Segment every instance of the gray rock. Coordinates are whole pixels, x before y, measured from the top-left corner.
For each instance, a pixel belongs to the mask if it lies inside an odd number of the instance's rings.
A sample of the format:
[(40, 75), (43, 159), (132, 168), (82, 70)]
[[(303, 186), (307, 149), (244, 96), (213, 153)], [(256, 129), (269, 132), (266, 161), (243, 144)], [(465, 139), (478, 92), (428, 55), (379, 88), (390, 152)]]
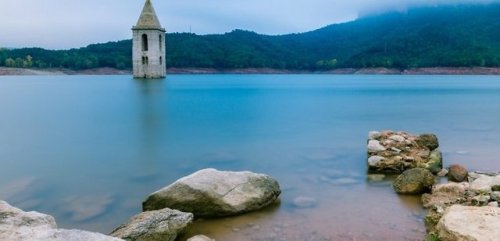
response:
[(500, 175), (495, 176), (481, 175), (478, 178), (471, 182), (471, 190), (472, 190), (478, 193), (487, 193), (492, 191), (492, 187), (496, 185), (500, 185)]
[(380, 132), (376, 131), (370, 131), (368, 135), (368, 139), (371, 140), (378, 140), (376, 139), (380, 138)]
[(490, 176), (488, 175), (480, 174), (476, 172), (469, 172), (468, 175), (469, 182), (471, 182), (483, 176)]
[(499, 207), (499, 202), (497, 201), (492, 202), (488, 203), (488, 206), (495, 207)]
[(370, 140), (368, 143), (368, 152), (371, 153), (375, 153), (384, 151), (387, 149), (377, 140)]
[(442, 169), (441, 171), (437, 173), (437, 176), (442, 177), (448, 176), (446, 175), (450, 172), (446, 169)]
[(20, 209), (11, 206), (7, 203), (3, 201), (0, 201), (0, 240), (17, 241), (85, 241), (89, 240), (96, 241), (123, 241), (123, 240), (97, 233), (79, 230), (72, 230), (58, 229), (54, 218), (48, 215), (36, 212), (25, 212)]
[(432, 190), (431, 194), (424, 194), (422, 197), (422, 202), (424, 207), (427, 208), (437, 209), (440, 208), (444, 209), (445, 207), (464, 202), (465, 193), (469, 187), (469, 184), (465, 182), (459, 183), (450, 182), (445, 184), (438, 184), (432, 187)]
[[(59, 229), (57, 233), (53, 234), (55, 239), (48, 238), (50, 239), (43, 240), (44, 241), (99, 241), (118, 241), (118, 240), (122, 241), (124, 240), (108, 236), (102, 234), (94, 233), (86, 231), (78, 230), (69, 230)], [(36, 241), (42, 241), (42, 240), (36, 239), (38, 240)]]
[(401, 153), (403, 151), (399, 149), (394, 147), (391, 147), (390, 150), (397, 154)]
[(440, 172), (442, 170), (443, 164), (442, 152), (437, 149), (436, 149), (431, 152), (430, 153), (427, 163), (426, 163), (420, 167), (423, 167), (429, 169), (432, 173), (436, 174)]
[(297, 197), (293, 200), (293, 204), (295, 207), (302, 208), (311, 208), (316, 206), (317, 204), (317, 200), (313, 198), (307, 197)]
[(496, 201), (500, 201), (500, 191), (495, 191), (490, 194), (491, 198), (491, 200)]
[(188, 241), (215, 241), (215, 239), (212, 239), (204, 235), (199, 235), (192, 237), (187, 240)]
[(490, 196), (488, 195), (476, 195), (478, 196), (474, 196), (471, 201), (472, 201), (472, 205), (479, 206), (484, 206), (488, 204), (490, 200)]
[(435, 178), (429, 170), (422, 168), (414, 168), (404, 172), (396, 178), (393, 184), (393, 187), (396, 192), (400, 194), (421, 194), (425, 192), (430, 191), (435, 181)]
[(407, 139), (406, 138), (400, 135), (394, 134), (396, 135), (392, 135), (388, 138), (391, 140), (399, 142), (403, 142)]
[(205, 169), (184, 177), (162, 189), (151, 194), (143, 203), (143, 210), (145, 211), (162, 209), (167, 207), (193, 213), (197, 217), (220, 217), (240, 214), (260, 209), (273, 203), (279, 196), (281, 192), (278, 182), (274, 179), (267, 175), (248, 172), (234, 172), (220, 171), (213, 169)]
[(379, 156), (372, 156), (368, 158), (368, 162), (369, 166), (371, 166), (375, 167), (386, 158)]
[(445, 241), (496, 241), (500, 235), (500, 208), (496, 207), (470, 207), (458, 205), (455, 205), (448, 208), (436, 227), (440, 240)]
[(439, 147), (439, 144), (437, 136), (433, 134), (423, 134), (419, 136), (416, 141), (419, 145), (426, 147), (430, 150), (434, 150)]
[(468, 173), (467, 169), (464, 167), (460, 165), (451, 165), (449, 168), (448, 179), (451, 181), (458, 182), (462, 182), (467, 181)]
[(124, 239), (128, 241), (174, 241), (179, 235), (185, 231), (189, 224), (191, 224), (193, 220), (193, 214), (165, 208), (165, 209), (154, 211), (149, 211), (141, 213), (133, 217), (125, 224), (120, 226), (111, 233), (112, 236)]

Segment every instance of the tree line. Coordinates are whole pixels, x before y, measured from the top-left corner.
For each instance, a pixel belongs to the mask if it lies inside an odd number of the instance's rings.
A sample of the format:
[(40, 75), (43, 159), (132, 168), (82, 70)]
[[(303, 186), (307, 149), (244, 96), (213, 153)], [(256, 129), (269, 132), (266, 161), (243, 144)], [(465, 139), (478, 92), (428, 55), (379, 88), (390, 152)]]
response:
[[(500, 4), (485, 4), (414, 8), (404, 12), (390, 12), (382, 14), (362, 17), (352, 22), (331, 25), (311, 32), (275, 36), (263, 35), (248, 31), (238, 30), (223, 34), (201, 35), (186, 33), (171, 33), (167, 35), (167, 67), (190, 68), (236, 69), (241, 68), (266, 68), (300, 70), (329, 70), (339, 68), (385, 67), (403, 69), (417, 67), (469, 67), (473, 66), (496, 67), (500, 65)], [(77, 70), (105, 67), (128, 69), (132, 69), (132, 44), (131, 39), (101, 44), (93, 44), (83, 48), (64, 50), (49, 50), (38, 48), (0, 49), (0, 66), (24, 68), (67, 68)]]

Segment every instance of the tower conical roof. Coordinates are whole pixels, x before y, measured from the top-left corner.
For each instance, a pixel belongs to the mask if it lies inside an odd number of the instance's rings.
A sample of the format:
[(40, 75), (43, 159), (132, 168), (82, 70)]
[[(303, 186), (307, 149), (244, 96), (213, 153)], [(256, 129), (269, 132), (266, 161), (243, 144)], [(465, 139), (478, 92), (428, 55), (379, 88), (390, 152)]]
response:
[(152, 4), (150, 0), (146, 0), (145, 4), (143, 8), (142, 12), (136, 25), (133, 29), (155, 29), (163, 31), (165, 31), (165, 30), (161, 25), (158, 19)]

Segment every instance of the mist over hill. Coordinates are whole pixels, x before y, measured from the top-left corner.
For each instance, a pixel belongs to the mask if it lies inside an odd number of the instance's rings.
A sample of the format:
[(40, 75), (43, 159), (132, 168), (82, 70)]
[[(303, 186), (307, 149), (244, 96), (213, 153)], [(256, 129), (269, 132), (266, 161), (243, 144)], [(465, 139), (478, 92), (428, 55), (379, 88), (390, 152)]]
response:
[[(294, 70), (329, 70), (339, 68), (352, 68), (381, 67), (402, 69), (420, 67), (500, 67), (500, 8), (500, 3), (490, 4), (475, 4), (417, 7), (411, 8), (404, 11), (393, 11), (365, 16), (351, 22), (330, 25), (310, 32), (274, 36), (258, 34), (250, 31), (236, 30), (225, 34), (199, 35), (187, 33), (170, 33), (167, 37), (167, 66), (177, 68), (208, 68), (221, 69), (266, 68)], [(99, 44), (93, 44), (83, 48), (67, 50), (47, 50), (38, 48), (8, 49), (0, 50), (0, 66), (22, 67), (86, 69), (100, 67), (109, 67), (121, 69), (131, 69), (131, 40)]]

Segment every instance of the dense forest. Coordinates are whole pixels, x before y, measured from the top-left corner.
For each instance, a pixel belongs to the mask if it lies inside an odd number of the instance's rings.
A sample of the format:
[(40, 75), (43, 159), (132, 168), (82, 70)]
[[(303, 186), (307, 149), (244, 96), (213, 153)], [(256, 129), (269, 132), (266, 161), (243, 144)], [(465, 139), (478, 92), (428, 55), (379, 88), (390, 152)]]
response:
[[(263, 35), (248, 31), (236, 30), (225, 34), (199, 35), (187, 33), (169, 33), (167, 37), (167, 66), (179, 68), (206, 68), (225, 69), (248, 68), (267, 68), (301, 70), (328, 70), (338, 68), (384, 67), (402, 69), (416, 67), (466, 67), (475, 66), (500, 67), (500, 4), (476, 5), (464, 5), (414, 8), (403, 12), (389, 12), (377, 15), (365, 16), (351, 22), (331, 25), (311, 32), (275, 36)], [(131, 40), (99, 44), (93, 44), (83, 48), (66, 50), (47, 50), (39, 48), (7, 49), (0, 49), (0, 66), (35, 68), (66, 68), (78, 70), (102, 67), (109, 67), (121, 69), (131, 69)]]

